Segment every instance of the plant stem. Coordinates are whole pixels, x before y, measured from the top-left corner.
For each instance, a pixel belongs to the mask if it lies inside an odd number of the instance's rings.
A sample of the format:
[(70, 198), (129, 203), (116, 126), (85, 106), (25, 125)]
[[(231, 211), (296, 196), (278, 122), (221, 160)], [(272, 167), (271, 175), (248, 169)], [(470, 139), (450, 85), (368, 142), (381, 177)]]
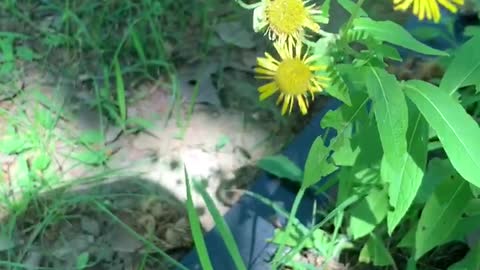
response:
[(357, 16), (362, 6), (365, 1), (366, 0), (359, 0), (357, 3), (356, 7), (352, 14), (347, 23), (344, 31), (346, 32), (351, 28), (353, 21)]
[(306, 190), (306, 188), (302, 186), (298, 192), (295, 198), (288, 220), (285, 230), (285, 234), (283, 234), (280, 240), (280, 245), (274, 258), (272, 263), (273, 265), (273, 269), (276, 269), (279, 265), (279, 261), (285, 247), (286, 236), (287, 236), (296, 219), (296, 213), (298, 210), (298, 208)]

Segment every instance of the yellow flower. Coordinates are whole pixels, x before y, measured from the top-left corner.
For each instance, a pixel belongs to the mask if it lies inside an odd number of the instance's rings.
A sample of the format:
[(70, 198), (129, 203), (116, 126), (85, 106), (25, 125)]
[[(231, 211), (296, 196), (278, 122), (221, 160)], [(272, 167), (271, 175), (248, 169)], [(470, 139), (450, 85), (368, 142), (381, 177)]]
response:
[(320, 30), (320, 26), (312, 19), (315, 14), (321, 14), (320, 10), (316, 9), (315, 4), (307, 5), (310, 0), (264, 0), (263, 4), (259, 7), (263, 12), (261, 16), (258, 28), (261, 29), (267, 27), (266, 33), (271, 40), (283, 43), (286, 41), (292, 43), (296, 40), (302, 39), (305, 32), (305, 28), (311, 29), (312, 31), (317, 32)]
[(464, 0), (393, 0), (395, 10), (405, 11), (410, 8), (413, 3), (413, 14), (419, 18), (419, 20), (424, 20), (426, 17), (428, 20), (432, 20), (437, 23), (440, 21), (441, 17), (440, 9), (440, 5), (448, 10), (453, 13), (457, 13), (457, 5), (464, 5)]
[(317, 55), (308, 56), (308, 53), (302, 54), (302, 43), (298, 41), (294, 47), (291, 43), (273, 43), (281, 59), (277, 60), (268, 53), (265, 53), (265, 58), (261, 57), (257, 58), (257, 67), (255, 68), (256, 78), (270, 80), (272, 81), (258, 88), (260, 95), (259, 99), (264, 100), (279, 91), (277, 102), (279, 105), (283, 100), (282, 113), (283, 116), (287, 111), (291, 113), (294, 104), (296, 100), (303, 115), (306, 115), (309, 104), (308, 97), (310, 94), (313, 101), (315, 92), (321, 92), (326, 85), (328, 77), (316, 75), (315, 73), (326, 69), (326, 65), (315, 65), (314, 62), (321, 56)]

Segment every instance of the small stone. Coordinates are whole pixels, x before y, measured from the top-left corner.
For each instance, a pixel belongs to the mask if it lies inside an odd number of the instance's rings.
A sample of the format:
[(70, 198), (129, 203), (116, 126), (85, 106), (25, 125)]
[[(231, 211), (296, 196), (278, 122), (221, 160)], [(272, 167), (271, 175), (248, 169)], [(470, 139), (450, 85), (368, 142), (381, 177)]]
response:
[(180, 244), (179, 242), (181, 241), (181, 237), (179, 236), (179, 232), (177, 231), (173, 228), (168, 228), (165, 233), (165, 240), (169, 243), (167, 244), (173, 245)]
[(121, 227), (115, 227), (111, 233), (107, 241), (110, 245), (114, 251), (121, 252), (131, 253), (136, 251), (142, 247), (143, 243), (128, 232), (128, 231)]
[(40, 252), (33, 251), (28, 253), (24, 261), (23, 262), (23, 266), (28, 270), (32, 270), (37, 269), (40, 265), (42, 258), (42, 256)]
[(16, 244), (13, 240), (6, 236), (2, 235), (0, 235), (0, 251), (5, 251), (13, 248), (17, 245)]
[(86, 232), (92, 235), (97, 236), (100, 234), (100, 228), (99, 223), (95, 220), (85, 216), (81, 218), (81, 228)]
[(146, 214), (142, 216), (138, 219), (139, 226), (140, 225), (149, 233), (153, 233), (155, 229), (156, 225), (156, 223), (155, 219), (152, 215)]

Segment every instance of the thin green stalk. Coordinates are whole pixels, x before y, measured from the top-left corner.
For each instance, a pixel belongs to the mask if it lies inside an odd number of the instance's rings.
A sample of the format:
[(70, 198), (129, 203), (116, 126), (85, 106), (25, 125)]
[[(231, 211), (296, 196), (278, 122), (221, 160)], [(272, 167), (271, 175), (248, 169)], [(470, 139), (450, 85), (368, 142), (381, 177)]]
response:
[(296, 219), (296, 214), (298, 210), (301, 201), (305, 193), (306, 189), (305, 187), (301, 187), (296, 196), (291, 210), (285, 230), (286, 233), (281, 237), (280, 241), (280, 245), (275, 256), (274, 257), (272, 262), (274, 270), (275, 269), (279, 266), (279, 261), (283, 254), (282, 254), (285, 247), (286, 237), (292, 228), (293, 225)]
[(351, 205), (361, 199), (365, 195), (359, 195), (357, 194), (350, 197), (343, 202), (326, 216), (323, 220), (311, 228), (311, 229), (308, 234), (304, 235), (302, 239), (299, 242), (297, 246), (292, 249), (287, 253), (286, 253), (282, 259), (284, 261), (288, 261), (292, 259), (304, 246), (307, 239), (311, 239), (312, 236), (315, 231), (319, 229), (336, 216), (338, 212), (344, 211), (347, 207)]

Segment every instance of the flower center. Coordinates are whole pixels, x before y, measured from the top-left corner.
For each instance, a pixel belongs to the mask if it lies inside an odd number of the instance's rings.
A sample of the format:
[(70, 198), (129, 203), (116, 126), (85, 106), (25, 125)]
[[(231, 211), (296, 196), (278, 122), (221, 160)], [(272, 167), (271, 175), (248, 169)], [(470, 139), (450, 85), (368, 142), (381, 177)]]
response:
[(307, 11), (304, 6), (302, 0), (272, 0), (266, 8), (266, 12), (267, 18), (272, 29), (280, 33), (289, 34), (293, 34), (297, 32), (303, 26), (304, 22), (307, 17)]
[(281, 91), (286, 94), (291, 94), (293, 95), (302, 94), (308, 90), (309, 85), (312, 74), (308, 66), (299, 59), (285, 59), (280, 63), (276, 72), (275, 79)]

